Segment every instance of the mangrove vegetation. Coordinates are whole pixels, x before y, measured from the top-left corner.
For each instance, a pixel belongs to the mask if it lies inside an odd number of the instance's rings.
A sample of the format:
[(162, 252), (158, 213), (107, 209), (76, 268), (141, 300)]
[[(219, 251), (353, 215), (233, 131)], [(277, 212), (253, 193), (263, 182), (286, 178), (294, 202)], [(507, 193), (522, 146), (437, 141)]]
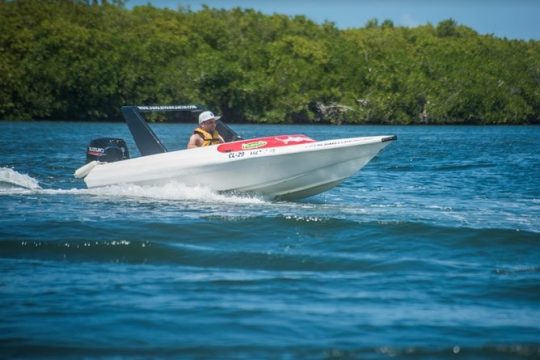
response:
[(303, 16), (267, 15), (253, 10), (239, 9), (225, 10), (206, 7), (196, 12), (184, 7), (174, 10), (143, 6), (129, 8), (122, 2), (59, 0), (0, 0), (0, 119), (38, 119), (112, 121), (119, 120), (121, 105), (204, 104), (233, 122), (302, 123), (319, 122), (389, 124), (531, 124), (540, 122), (540, 42), (508, 39), (482, 34), (451, 19), (412, 28), (395, 26), (390, 20), (373, 20), (350, 29), (340, 29), (330, 22), (318, 24)]

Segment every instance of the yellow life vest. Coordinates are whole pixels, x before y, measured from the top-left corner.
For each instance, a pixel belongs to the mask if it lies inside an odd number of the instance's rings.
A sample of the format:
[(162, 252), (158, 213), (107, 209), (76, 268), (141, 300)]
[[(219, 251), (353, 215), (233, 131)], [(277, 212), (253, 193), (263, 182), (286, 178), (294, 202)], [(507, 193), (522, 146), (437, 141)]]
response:
[(221, 143), (220, 142), (220, 138), (219, 134), (216, 130), (211, 133), (210, 133), (206, 131), (201, 128), (198, 128), (194, 130), (194, 134), (198, 134), (199, 135), (203, 138), (203, 142), (202, 146), (207, 146), (217, 144)]

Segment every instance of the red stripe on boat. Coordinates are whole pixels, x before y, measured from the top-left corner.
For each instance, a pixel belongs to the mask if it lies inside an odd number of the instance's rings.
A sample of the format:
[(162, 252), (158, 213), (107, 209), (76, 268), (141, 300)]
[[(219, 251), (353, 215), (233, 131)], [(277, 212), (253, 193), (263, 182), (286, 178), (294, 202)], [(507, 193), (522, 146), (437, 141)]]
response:
[(244, 140), (221, 144), (216, 148), (220, 152), (227, 152), (244, 151), (267, 148), (289, 146), (314, 142), (316, 141), (302, 134), (297, 134), (293, 135), (285, 135), (266, 137)]

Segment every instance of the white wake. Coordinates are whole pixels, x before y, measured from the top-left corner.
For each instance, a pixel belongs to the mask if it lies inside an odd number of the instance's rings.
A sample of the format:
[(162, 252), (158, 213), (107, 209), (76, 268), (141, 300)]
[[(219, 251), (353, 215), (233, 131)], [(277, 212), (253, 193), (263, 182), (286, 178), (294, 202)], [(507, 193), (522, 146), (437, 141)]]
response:
[(31, 194), (47, 194), (51, 195), (60, 194), (84, 195), (102, 197), (109, 199), (115, 198), (125, 200), (129, 199), (193, 201), (206, 203), (237, 204), (264, 204), (266, 200), (254, 196), (218, 193), (207, 188), (196, 186), (187, 186), (181, 183), (172, 181), (163, 185), (155, 186), (147, 185), (143, 186), (139, 185), (129, 184), (116, 185), (89, 189), (45, 189), (40, 186), (38, 180), (26, 174), (22, 174), (10, 168), (0, 167), (0, 195)]
[(33, 190), (37, 190), (41, 189), (38, 181), (32, 177), (28, 175), (20, 173), (10, 168), (0, 167), (0, 194), (5, 193), (13, 193), (30, 192)]

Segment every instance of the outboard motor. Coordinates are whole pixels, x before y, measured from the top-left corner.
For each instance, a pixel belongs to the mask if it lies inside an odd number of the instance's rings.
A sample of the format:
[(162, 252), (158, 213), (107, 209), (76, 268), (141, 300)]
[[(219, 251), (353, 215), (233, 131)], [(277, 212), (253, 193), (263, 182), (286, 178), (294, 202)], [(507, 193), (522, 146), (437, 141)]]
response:
[(86, 159), (86, 163), (96, 160), (102, 162), (113, 162), (122, 160), (129, 159), (129, 154), (127, 146), (124, 140), (119, 138), (100, 138), (98, 139), (93, 139), (90, 143), (87, 148)]

